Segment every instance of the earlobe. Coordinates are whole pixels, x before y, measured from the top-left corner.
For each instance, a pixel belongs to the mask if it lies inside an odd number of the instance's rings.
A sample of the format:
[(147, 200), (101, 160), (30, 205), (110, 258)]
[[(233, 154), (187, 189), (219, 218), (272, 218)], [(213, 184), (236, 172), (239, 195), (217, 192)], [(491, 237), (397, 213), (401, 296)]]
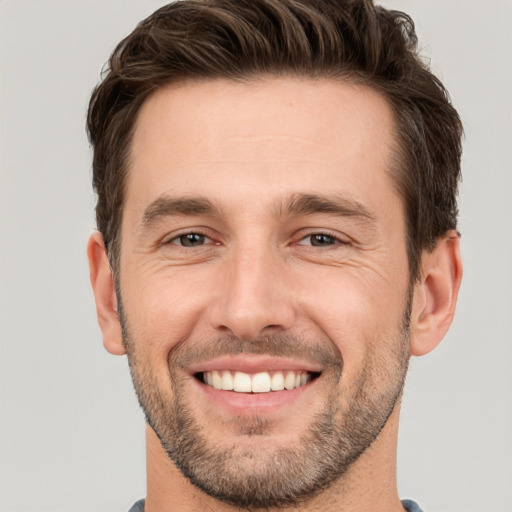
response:
[(87, 248), (91, 284), (95, 298), (98, 322), (103, 336), (103, 344), (107, 351), (116, 355), (122, 355), (126, 353), (122, 338), (122, 333), (117, 311), (117, 299), (115, 291), (115, 286), (102, 235), (96, 230), (90, 237)]
[(410, 349), (411, 355), (420, 356), (428, 353), (438, 345), (446, 333), (453, 319), (462, 276), (462, 265), (460, 253), (460, 235), (455, 231), (449, 231), (447, 235), (437, 241), (436, 247), (430, 252), (425, 251), (422, 257), (421, 270), (421, 276), (415, 285), (411, 321), (411, 334)]

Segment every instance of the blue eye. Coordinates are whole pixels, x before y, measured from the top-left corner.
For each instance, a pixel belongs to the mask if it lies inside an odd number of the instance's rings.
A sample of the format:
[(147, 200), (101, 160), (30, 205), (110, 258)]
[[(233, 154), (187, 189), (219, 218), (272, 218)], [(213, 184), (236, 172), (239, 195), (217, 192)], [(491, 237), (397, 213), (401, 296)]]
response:
[(205, 244), (207, 240), (210, 240), (206, 236), (199, 233), (187, 233), (179, 236), (171, 240), (171, 243), (185, 247), (197, 247)]

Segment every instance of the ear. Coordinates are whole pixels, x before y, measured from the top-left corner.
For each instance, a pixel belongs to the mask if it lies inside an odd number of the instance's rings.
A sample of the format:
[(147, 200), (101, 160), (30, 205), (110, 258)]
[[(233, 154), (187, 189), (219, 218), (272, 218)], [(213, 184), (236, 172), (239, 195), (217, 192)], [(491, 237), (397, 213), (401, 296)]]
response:
[(98, 322), (103, 336), (103, 344), (107, 351), (115, 355), (122, 355), (126, 353), (122, 338), (122, 333), (117, 311), (117, 297), (115, 291), (115, 285), (103, 238), (100, 232), (96, 231), (90, 236), (87, 248), (91, 284), (95, 298)]
[(455, 231), (449, 231), (444, 237), (438, 240), (436, 246), (431, 252), (425, 251), (422, 256), (420, 277), (414, 288), (414, 294), (411, 321), (411, 334), (410, 349), (411, 355), (420, 356), (428, 353), (438, 345), (445, 335), (453, 319), (462, 276), (462, 265), (460, 253), (460, 235)]

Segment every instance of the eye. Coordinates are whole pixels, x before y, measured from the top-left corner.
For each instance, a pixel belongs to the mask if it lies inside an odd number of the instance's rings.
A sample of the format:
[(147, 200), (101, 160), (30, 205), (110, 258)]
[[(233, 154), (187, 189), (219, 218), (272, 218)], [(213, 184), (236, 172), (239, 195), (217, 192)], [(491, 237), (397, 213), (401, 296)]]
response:
[(327, 247), (341, 243), (343, 243), (337, 238), (331, 235), (324, 233), (315, 233), (307, 236), (303, 238), (300, 242), (300, 244), (305, 245), (310, 245), (316, 247)]
[(180, 235), (170, 240), (169, 243), (180, 246), (185, 247), (196, 247), (201, 246), (207, 243), (211, 243), (212, 242), (210, 238), (204, 235), (199, 233), (192, 232)]

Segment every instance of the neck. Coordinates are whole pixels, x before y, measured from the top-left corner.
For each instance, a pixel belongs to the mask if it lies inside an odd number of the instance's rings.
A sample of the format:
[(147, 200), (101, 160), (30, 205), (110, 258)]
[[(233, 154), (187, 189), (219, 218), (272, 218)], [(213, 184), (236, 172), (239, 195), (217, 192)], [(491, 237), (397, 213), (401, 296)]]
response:
[[(404, 512), (398, 496), (396, 481), (396, 463), (399, 405), (398, 403), (383, 430), (373, 444), (352, 465), (348, 471), (331, 486), (307, 502), (293, 507), (280, 508), (279, 512), (370, 512), (376, 510), (380, 512)], [(168, 512), (172, 511), (189, 512), (203, 511), (214, 512), (235, 512), (240, 510), (207, 495), (190, 483), (169, 459), (153, 430), (147, 425), (146, 430), (147, 460), (147, 485), (146, 512)]]

